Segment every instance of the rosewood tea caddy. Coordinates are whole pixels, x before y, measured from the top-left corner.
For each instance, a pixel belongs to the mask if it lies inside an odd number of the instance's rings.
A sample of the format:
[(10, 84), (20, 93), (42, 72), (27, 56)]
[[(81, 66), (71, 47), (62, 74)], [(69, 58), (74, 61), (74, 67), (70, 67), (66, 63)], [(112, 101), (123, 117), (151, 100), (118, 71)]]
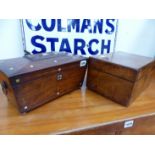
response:
[(84, 78), (87, 65), (87, 59), (80, 56), (76, 56), (65, 53), (54, 53), (49, 53), (33, 55), (28, 55), (20, 58), (16, 58), (5, 60), (0, 60), (0, 82), (4, 93), (7, 97), (9, 102), (14, 103), (18, 108), (21, 113), (31, 111), (31, 110), (40, 106), (50, 101), (70, 92), (81, 87), (83, 83)]
[(154, 59), (152, 58), (136, 55), (123, 52), (116, 52), (106, 57), (99, 56), (97, 57), (91, 57), (89, 60), (88, 64), (88, 68), (87, 87), (90, 89), (108, 98), (125, 106), (127, 106), (134, 101), (145, 88), (149, 85), (150, 79), (154, 64)]

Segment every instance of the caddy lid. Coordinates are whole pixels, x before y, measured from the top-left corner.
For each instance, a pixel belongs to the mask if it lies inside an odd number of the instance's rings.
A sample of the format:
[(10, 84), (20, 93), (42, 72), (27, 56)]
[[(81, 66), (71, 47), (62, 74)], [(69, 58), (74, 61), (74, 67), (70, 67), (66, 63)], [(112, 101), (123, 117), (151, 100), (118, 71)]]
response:
[(150, 63), (154, 62), (154, 58), (142, 56), (134, 54), (123, 52), (122, 52), (118, 51), (120, 52), (115, 52), (110, 54), (106, 56), (100, 56), (96, 57), (96, 58), (104, 61), (108, 63), (115, 64), (125, 67), (130, 68), (136, 70), (138, 70), (147, 65)]
[(19, 75), (20, 75), (37, 71), (48, 68), (53, 67), (70, 63), (83, 60), (86, 59), (85, 57), (72, 55), (73, 54), (61, 52), (59, 53), (49, 52), (51, 53), (46, 53), (34, 55), (30, 55), (18, 58), (8, 59), (4, 60), (0, 60), (0, 71), (7, 75), (9, 77), (13, 77)]

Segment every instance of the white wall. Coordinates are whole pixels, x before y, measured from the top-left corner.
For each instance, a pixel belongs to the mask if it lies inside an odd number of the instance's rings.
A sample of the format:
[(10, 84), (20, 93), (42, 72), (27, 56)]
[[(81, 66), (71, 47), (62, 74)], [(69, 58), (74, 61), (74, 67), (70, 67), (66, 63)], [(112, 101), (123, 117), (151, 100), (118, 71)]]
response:
[(22, 40), (21, 35), (21, 31), (20, 24), (19, 20), (0, 20), (0, 59), (12, 58), (20, 56), (22, 56), (24, 55), (23, 50)]
[(121, 51), (125, 51), (129, 53), (133, 53), (141, 55), (154, 57), (155, 55), (155, 20), (120, 20), (119, 22), (117, 39), (116, 46), (116, 51), (120, 50)]
[[(151, 56), (151, 57), (155, 56), (155, 20), (119, 20), (119, 24), (118, 31), (116, 46), (116, 51), (123, 51), (131, 53), (134, 53), (147, 56)], [(21, 33), (20, 24), (19, 20), (0, 20), (0, 59), (12, 58), (22, 56), (24, 55), (22, 41)]]

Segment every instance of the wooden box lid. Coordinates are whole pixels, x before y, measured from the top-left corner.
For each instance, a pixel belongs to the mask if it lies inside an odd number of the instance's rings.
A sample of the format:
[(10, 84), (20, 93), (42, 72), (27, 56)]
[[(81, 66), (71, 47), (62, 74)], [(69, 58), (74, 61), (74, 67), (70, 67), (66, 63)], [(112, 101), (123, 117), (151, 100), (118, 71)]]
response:
[(109, 63), (115, 64), (125, 67), (130, 68), (136, 70), (138, 70), (145, 66), (154, 61), (154, 59), (150, 57), (147, 57), (133, 54), (122, 52), (114, 52), (116, 53), (112, 53), (114, 54), (108, 57), (97, 57), (100, 59)]
[[(116, 52), (106, 57), (100, 56), (98, 56), (91, 59), (94, 59), (94, 62), (92, 62), (97, 64), (96, 60), (99, 63), (101, 64), (97, 66), (99, 67), (100, 65), (100, 70), (101, 70), (108, 73), (130, 81), (134, 81), (139, 79), (148, 71), (147, 67), (148, 68), (152, 69), (150, 68), (153, 66), (154, 62), (154, 58), (137, 55), (123, 52)], [(140, 73), (138, 76), (137, 73)]]
[(15, 58), (11, 59), (3, 60), (0, 61), (0, 71), (4, 73), (8, 78), (10, 78), (21, 75), (34, 72), (37, 71), (47, 69), (53, 67), (54, 67), (71, 63), (83, 60), (87, 59), (86, 58), (81, 56), (75, 56), (67, 53), (63, 53), (63, 52), (61, 53), (49, 53), (33, 55), (30, 55), (26, 57)]

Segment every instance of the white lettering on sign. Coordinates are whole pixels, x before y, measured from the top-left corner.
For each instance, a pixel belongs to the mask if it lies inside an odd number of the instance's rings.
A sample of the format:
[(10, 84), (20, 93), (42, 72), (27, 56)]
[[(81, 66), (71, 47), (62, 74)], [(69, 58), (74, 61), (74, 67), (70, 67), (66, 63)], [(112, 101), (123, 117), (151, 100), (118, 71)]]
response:
[(133, 127), (134, 123), (134, 120), (127, 120), (129, 121), (125, 121), (124, 124), (124, 128), (129, 128)]

